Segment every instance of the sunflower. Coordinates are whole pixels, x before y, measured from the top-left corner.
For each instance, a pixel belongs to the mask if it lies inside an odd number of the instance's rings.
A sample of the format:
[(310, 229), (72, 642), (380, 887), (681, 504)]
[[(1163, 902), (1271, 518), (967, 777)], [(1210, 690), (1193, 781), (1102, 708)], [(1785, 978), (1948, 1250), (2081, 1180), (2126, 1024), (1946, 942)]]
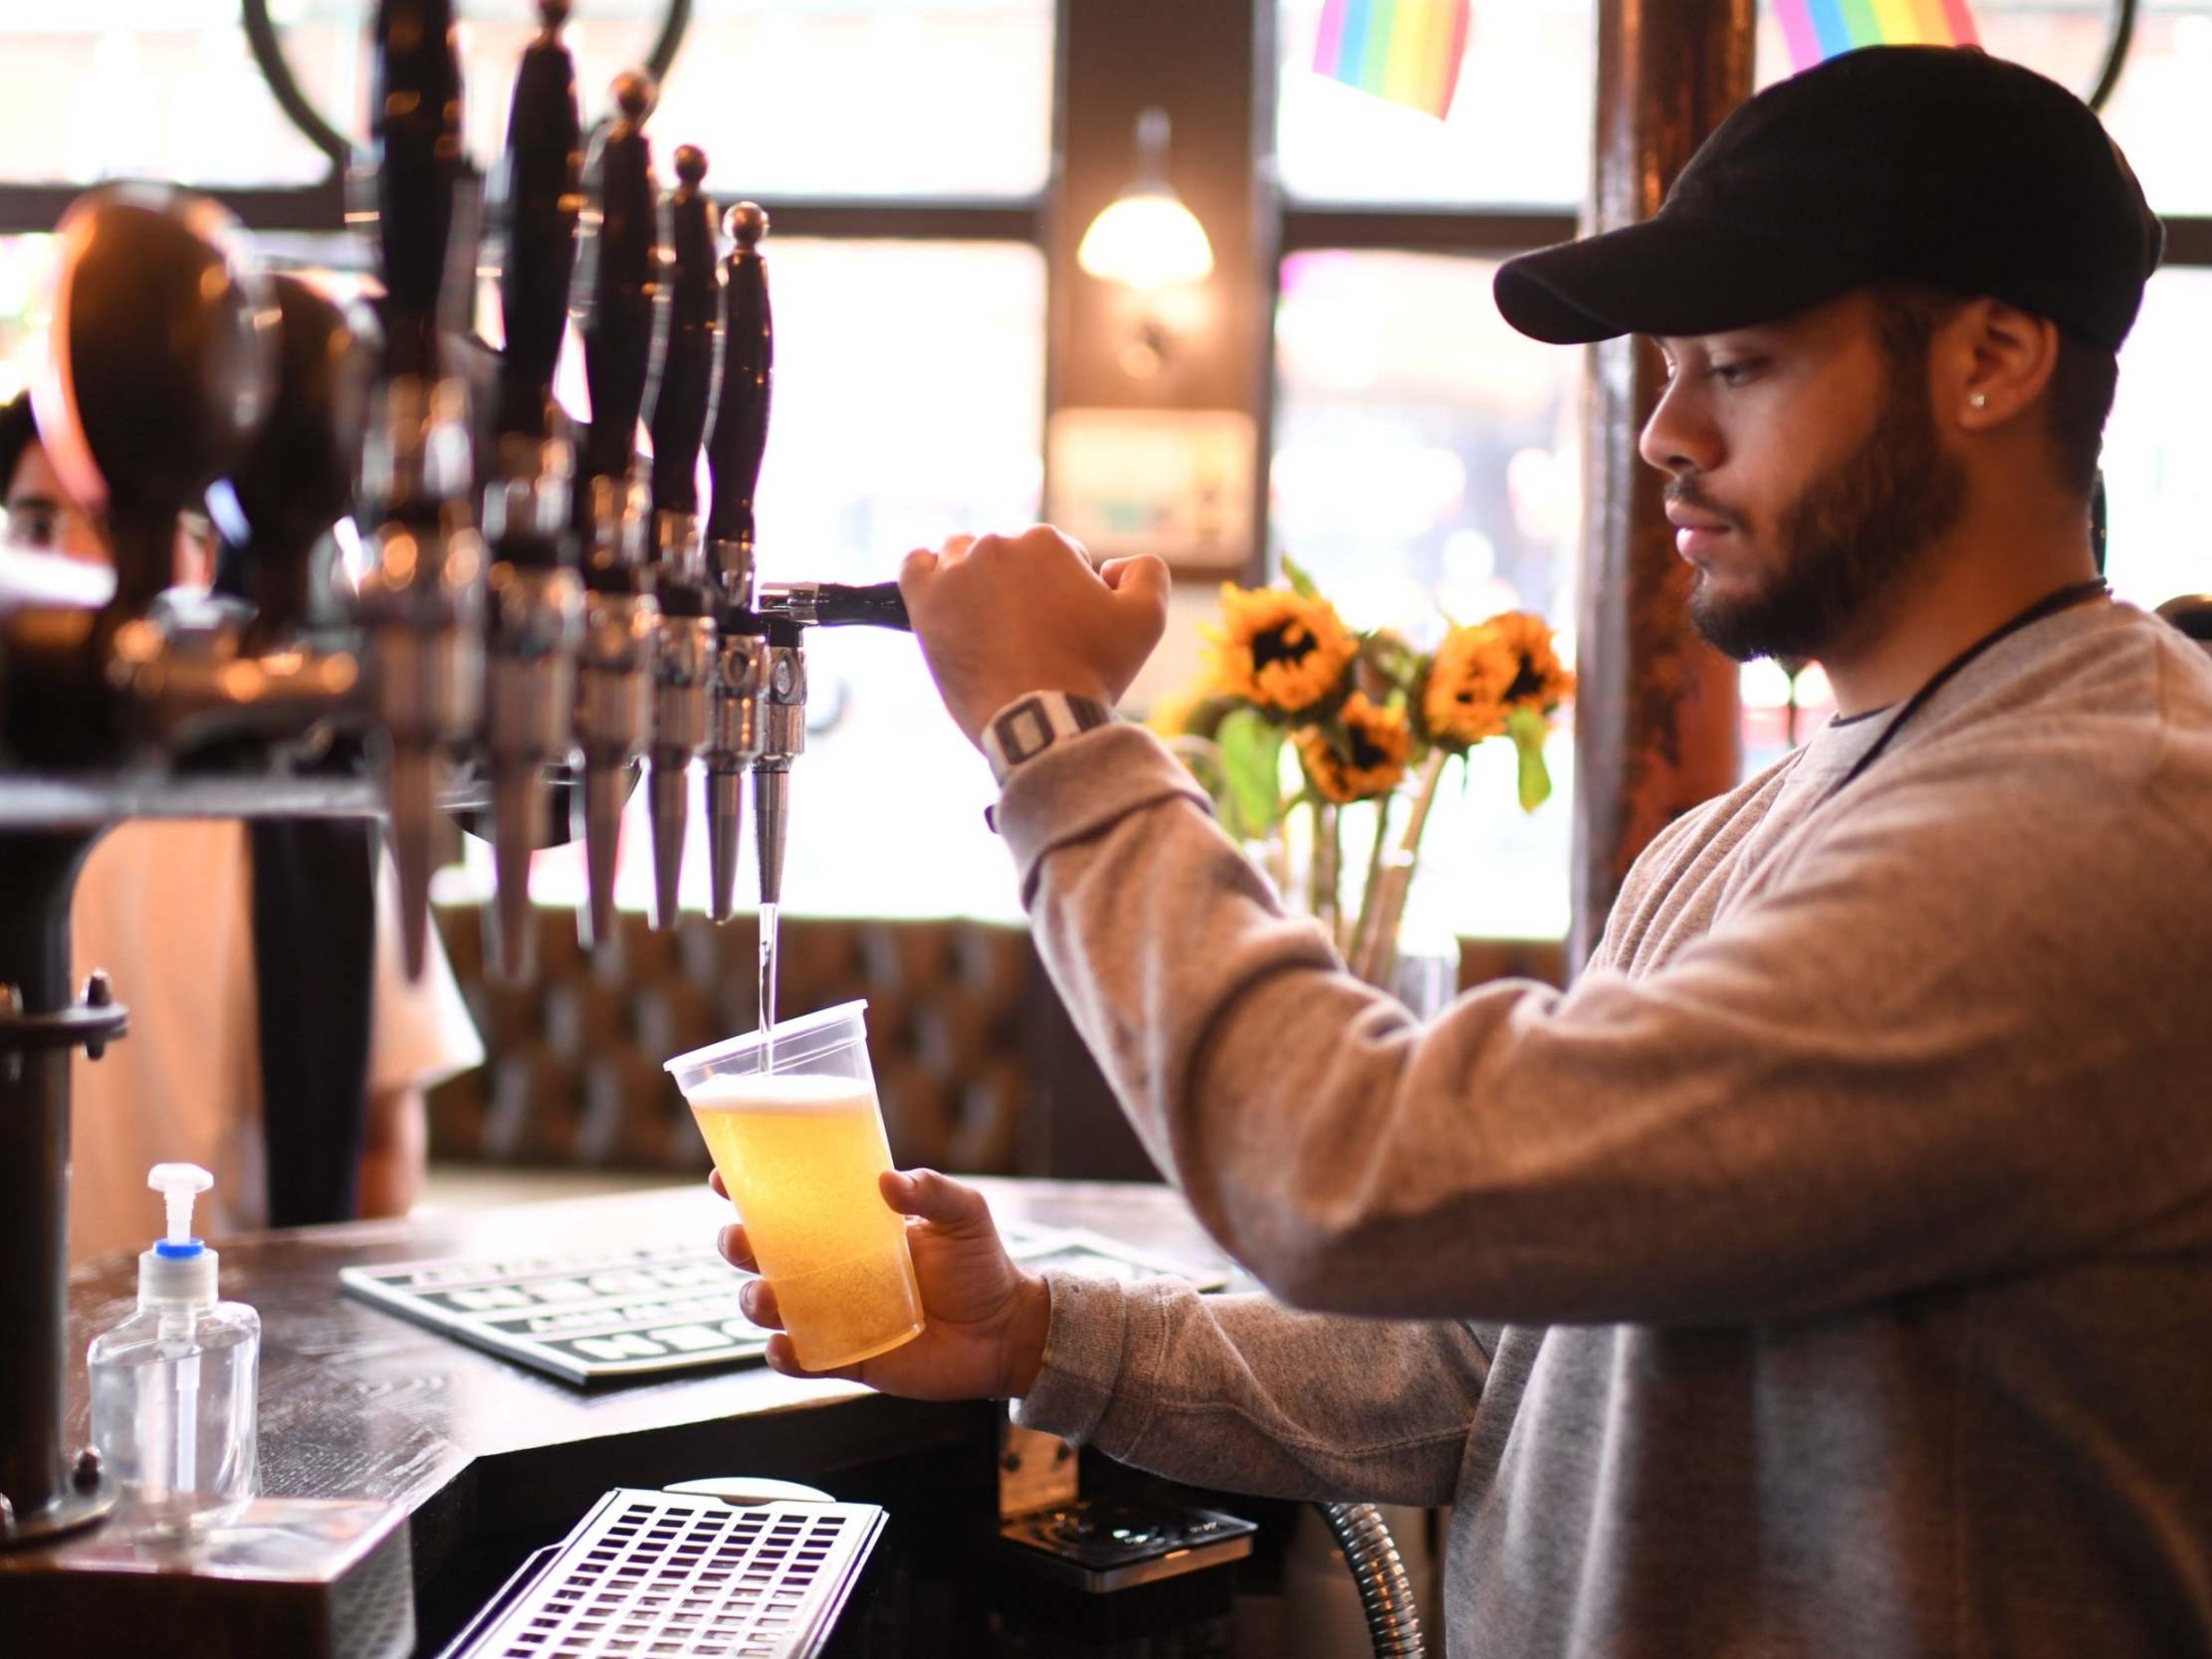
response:
[(1403, 709), (1372, 704), (1363, 692), (1355, 692), (1345, 701), (1333, 728), (1310, 726), (1295, 732), (1294, 740), (1308, 778), (1322, 798), (1340, 805), (1386, 795), (1404, 779), (1415, 738), (1410, 720)]
[(1310, 712), (1337, 694), (1360, 645), (1326, 600), (1279, 589), (1244, 590), (1225, 583), (1222, 590), (1223, 626), (1212, 633), (1215, 689), (1244, 698), (1261, 709), (1292, 716)]
[(1426, 736), (1457, 751), (1505, 730), (1508, 715), (1521, 709), (1546, 714), (1573, 691), (1573, 677), (1558, 663), (1551, 631), (1541, 618), (1525, 612), (1507, 612), (1475, 625), (1452, 629), (1443, 639), (1427, 671), (1421, 694), (1421, 710)]
[(1426, 735), (1440, 746), (1461, 750), (1504, 729), (1504, 694), (1515, 678), (1517, 661), (1504, 639), (1485, 624), (1450, 629), (1438, 647), (1427, 671), (1421, 691), (1421, 709)]
[(1525, 709), (1548, 714), (1573, 693), (1575, 677), (1561, 666), (1556, 655), (1553, 632), (1540, 616), (1518, 611), (1501, 613), (1485, 624), (1499, 635), (1515, 660), (1515, 675), (1501, 696), (1507, 710)]

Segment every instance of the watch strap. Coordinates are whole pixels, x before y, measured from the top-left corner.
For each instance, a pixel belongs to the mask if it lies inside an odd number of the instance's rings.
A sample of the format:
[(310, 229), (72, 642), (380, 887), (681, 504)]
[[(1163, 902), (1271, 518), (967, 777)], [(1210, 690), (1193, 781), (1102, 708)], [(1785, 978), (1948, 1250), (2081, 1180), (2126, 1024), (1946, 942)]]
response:
[(1062, 740), (1113, 723), (1112, 711), (1094, 699), (1057, 692), (1034, 692), (1016, 700), (999, 711), (983, 728), (980, 744), (991, 765), (995, 780), (1002, 784), (1011, 771)]

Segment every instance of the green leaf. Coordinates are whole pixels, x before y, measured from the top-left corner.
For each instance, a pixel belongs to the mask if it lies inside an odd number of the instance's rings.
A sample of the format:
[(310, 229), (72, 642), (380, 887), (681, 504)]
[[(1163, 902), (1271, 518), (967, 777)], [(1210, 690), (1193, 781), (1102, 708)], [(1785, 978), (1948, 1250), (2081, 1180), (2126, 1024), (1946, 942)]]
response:
[(1507, 732), (1515, 747), (1518, 760), (1518, 794), (1523, 811), (1532, 811), (1546, 800), (1552, 792), (1552, 783), (1544, 758), (1543, 747), (1549, 725), (1541, 711), (1518, 707), (1507, 714)]
[(1215, 803), (1218, 814), (1226, 787), (1219, 747), (1214, 740), (1187, 734), (1166, 739), (1169, 748), (1193, 775), (1195, 779)]
[(1224, 716), (1217, 731), (1226, 785), (1225, 797), (1234, 821), (1223, 828), (1236, 839), (1251, 839), (1274, 827), (1285, 814), (1279, 771), (1284, 732), (1253, 709), (1237, 709)]
[(1280, 559), (1281, 567), (1285, 578), (1294, 592), (1308, 600), (1320, 598), (1319, 590), (1309, 574), (1285, 552)]
[(1402, 637), (1388, 630), (1378, 630), (1363, 636), (1361, 643), (1361, 660), (1388, 683), (1390, 698), (1403, 701), (1412, 695), (1425, 662)]

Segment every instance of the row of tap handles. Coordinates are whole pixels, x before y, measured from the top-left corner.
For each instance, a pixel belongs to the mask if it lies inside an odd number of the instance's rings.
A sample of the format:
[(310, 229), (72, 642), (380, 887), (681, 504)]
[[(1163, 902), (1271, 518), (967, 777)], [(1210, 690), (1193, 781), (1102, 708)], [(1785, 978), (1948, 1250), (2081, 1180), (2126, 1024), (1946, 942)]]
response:
[[(612, 115), (585, 141), (560, 0), (541, 0), (542, 30), (521, 58), (503, 153), (485, 188), (486, 256), (496, 266), (504, 342), (493, 361), (442, 322), (469, 220), (451, 0), (380, 0), (375, 21), (370, 149), (354, 179), (356, 219), (373, 219), (383, 297), (373, 321), (294, 279), (253, 276), (210, 203), (171, 190), (106, 186), (76, 203), (62, 223), (53, 360), (37, 406), (66, 482), (76, 470), (106, 498), (119, 582), (99, 619), (59, 630), (12, 619), (0, 646), (5, 736), (32, 758), (286, 734), (339, 707), (361, 726), (383, 786), (408, 972), (421, 970), (438, 823), (460, 765), (484, 782), (498, 890), (486, 943), (497, 972), (531, 972), (530, 856), (547, 838), (553, 780), (568, 779), (586, 858), (585, 941), (611, 936), (616, 849), (624, 802), (642, 762), (652, 836), (656, 927), (674, 925), (694, 759), (704, 758), (713, 919), (732, 916), (749, 775), (762, 903), (779, 902), (792, 761), (804, 745), (808, 625), (907, 625), (896, 587), (757, 581), (754, 503), (769, 427), (774, 347), (760, 208), (744, 201), (728, 210), (723, 258), (701, 151), (679, 147), (672, 191), (657, 188), (646, 130), (655, 89), (641, 72), (615, 78)], [(220, 478), (237, 510), (244, 622), (210, 631), (161, 617), (168, 539), (178, 510)], [(348, 608), (321, 631), (310, 551), (347, 514), (362, 527), (367, 569)], [(570, 319), (580, 339), (591, 420), (571, 424), (553, 395)], [(703, 514), (696, 482), (702, 446), (712, 484)], [(641, 417), (650, 432), (650, 462), (635, 453)]]

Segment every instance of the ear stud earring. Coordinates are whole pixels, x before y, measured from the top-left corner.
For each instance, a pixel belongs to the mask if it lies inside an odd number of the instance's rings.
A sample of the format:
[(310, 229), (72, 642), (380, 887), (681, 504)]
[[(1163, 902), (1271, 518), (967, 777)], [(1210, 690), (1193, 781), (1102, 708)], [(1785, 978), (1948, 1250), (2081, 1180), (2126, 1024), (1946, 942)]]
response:
[(1986, 393), (1976, 392), (1969, 395), (1968, 404), (1973, 410), (1980, 411), (1986, 408), (1987, 402)]

